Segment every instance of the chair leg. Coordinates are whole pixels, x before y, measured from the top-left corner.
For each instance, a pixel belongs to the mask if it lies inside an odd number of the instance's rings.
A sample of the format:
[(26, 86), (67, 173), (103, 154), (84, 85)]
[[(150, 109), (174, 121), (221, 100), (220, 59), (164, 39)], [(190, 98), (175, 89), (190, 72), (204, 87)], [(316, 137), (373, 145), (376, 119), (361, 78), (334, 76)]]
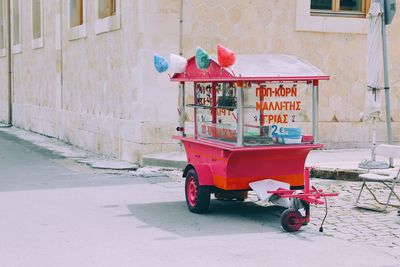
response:
[(365, 181), (363, 178), (363, 183), (359, 193), (358, 197), (356, 201), (356, 205), (358, 208), (358, 203), (360, 198), (365, 185)]
[(393, 191), (391, 190), (388, 197), (384, 210), (386, 210), (389, 205), (391, 197), (393, 193)]
[(396, 197), (399, 202), (400, 202), (400, 198), (399, 197), (395, 191), (395, 189), (396, 183), (393, 183), (392, 186), (387, 185), (390, 189), (390, 195), (389, 193), (388, 203), (387, 205), (394, 207), (400, 208), (400, 205), (390, 204), (389, 203), (390, 203), (390, 199), (392, 196), (392, 195)]
[[(372, 189), (369, 188), (367, 184), (365, 186), (372, 196), (377, 203), (380, 203), (378, 204), (385, 206), (382, 208), (366, 207), (367, 206), (360, 207), (362, 208), (375, 211), (384, 211), (386, 210), (388, 205), (378, 200), (378, 199), (372, 190)], [(390, 200), (390, 195), (389, 198)]]
[[(395, 183), (391, 186), (385, 183), (383, 183), (390, 191), (387, 201), (384, 203), (378, 200), (378, 199), (374, 193), (368, 186), (366, 183), (365, 179), (363, 182), (363, 184), (356, 202), (357, 207), (370, 210), (377, 211), (384, 211), (386, 210), (388, 206), (396, 207), (400, 207), (400, 205), (389, 204), (393, 194), (400, 202), (400, 198), (399, 197), (394, 190), (396, 183)], [(359, 206), (358, 204), (361, 194), (362, 191), (364, 187), (368, 190), (376, 202), (383, 206), (382, 208), (378, 208), (363, 206)]]
[[(382, 183), (389, 189), (390, 189), (393, 194), (397, 199), (399, 202), (400, 204), (400, 198), (395, 191), (396, 182), (395, 184), (394, 182), (391, 186), (385, 183)], [(396, 206), (400, 207), (400, 205), (391, 205), (396, 207), (398, 207)]]

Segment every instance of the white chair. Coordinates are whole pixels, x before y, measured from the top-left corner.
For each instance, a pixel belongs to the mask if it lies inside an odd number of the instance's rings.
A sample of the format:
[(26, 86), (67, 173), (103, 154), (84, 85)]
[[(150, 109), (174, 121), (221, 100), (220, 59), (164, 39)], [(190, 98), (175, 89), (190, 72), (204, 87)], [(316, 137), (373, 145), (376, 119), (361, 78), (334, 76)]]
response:
[[(400, 176), (400, 167), (397, 171), (392, 174), (380, 174), (369, 172), (359, 175), (359, 177), (363, 179), (363, 183), (359, 193), (356, 203), (356, 207), (377, 211), (385, 211), (388, 206), (398, 207), (399, 209), (400, 205), (394, 205), (390, 203), (392, 196), (395, 196), (400, 204), (400, 197), (396, 194), (395, 189), (396, 184), (399, 182)], [(382, 144), (377, 146), (375, 151), (376, 155), (385, 157), (390, 158), (400, 158), (400, 145), (392, 145)], [(371, 187), (366, 184), (369, 183), (381, 183), (387, 187), (390, 191), (386, 202), (383, 202), (378, 199)], [(372, 195), (375, 201), (383, 206), (380, 208), (373, 207), (371, 206), (359, 205), (359, 201), (364, 188), (366, 188)]]

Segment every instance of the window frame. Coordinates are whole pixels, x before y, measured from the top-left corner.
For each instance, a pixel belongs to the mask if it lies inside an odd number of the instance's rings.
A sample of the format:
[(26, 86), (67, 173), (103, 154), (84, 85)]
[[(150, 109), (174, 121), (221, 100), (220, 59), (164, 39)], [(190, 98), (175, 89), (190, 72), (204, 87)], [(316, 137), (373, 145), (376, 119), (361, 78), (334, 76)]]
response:
[[(7, 36), (6, 31), (7, 31), (6, 22), (6, 7), (7, 9), (6, 2), (8, 1), (4, 0), (0, 0), (2, 1), (3, 9), (3, 13), (0, 18), (2, 20), (2, 24), (4, 28), (3, 31), (3, 48), (0, 48), (0, 57), (5, 57), (6, 55), (6, 40)], [(1, 5), (1, 1), (0, 3)]]
[(363, 34), (367, 34), (368, 30), (368, 18), (353, 17), (333, 16), (316, 16), (311, 14), (311, 0), (296, 0), (296, 31), (314, 32), (327, 33), (344, 33)]
[(43, 13), (43, 0), (39, 0), (40, 2), (40, 37), (36, 38), (34, 38), (34, 33), (33, 26), (34, 28), (33, 21), (34, 17), (33, 8), (33, 0), (31, 0), (31, 21), (32, 25), (31, 29), (32, 33), (32, 38), (31, 43), (32, 49), (37, 49), (42, 48), (44, 47), (43, 36)]
[(119, 30), (121, 27), (121, 1), (119, 0), (113, 0), (115, 4), (115, 11), (114, 9), (115, 14), (103, 18), (99, 18), (99, 0), (95, 0), (96, 21), (95, 22), (95, 32), (96, 34), (100, 34), (112, 31)]
[(22, 53), (22, 14), (21, 9), (22, 11), (21, 4), (21, 0), (16, 0), (18, 1), (19, 23), (19, 42), (18, 44), (14, 44), (14, 1), (12, 0), (10, 0), (10, 6), (11, 26), (10, 24), (12, 31), (11, 35), (12, 53), (15, 54)]
[(77, 26), (71, 27), (71, 4), (72, 0), (68, 0), (68, 26), (69, 32), (68, 36), (70, 41), (81, 39), (87, 37), (87, 0), (81, 0), (82, 2), (82, 24)]
[(332, 10), (311, 9), (311, 0), (310, 3), (310, 9), (311, 15), (318, 16), (339, 16), (348, 17), (365, 18), (368, 12), (369, 8), (371, 4), (371, 0), (360, 0), (362, 1), (361, 6), (361, 11), (350, 11), (340, 10), (340, 0), (331, 0), (332, 2)]

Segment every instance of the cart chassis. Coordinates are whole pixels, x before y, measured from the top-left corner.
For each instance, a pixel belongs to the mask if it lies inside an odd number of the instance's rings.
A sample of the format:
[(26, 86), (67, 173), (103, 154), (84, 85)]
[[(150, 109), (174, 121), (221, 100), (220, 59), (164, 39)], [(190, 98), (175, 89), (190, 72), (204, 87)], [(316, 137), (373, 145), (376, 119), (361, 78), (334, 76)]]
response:
[[(305, 172), (304, 176), (305, 186), (304, 190), (289, 190), (280, 188), (276, 190), (268, 190), (267, 192), (279, 198), (284, 198), (295, 199), (300, 200), (303, 205), (306, 212), (305, 216), (302, 216), (298, 210), (298, 207), (291, 207), (282, 213), (281, 218), (281, 224), (284, 229), (289, 232), (293, 232), (299, 230), (302, 225), (306, 225), (310, 220), (310, 204), (319, 205), (327, 204), (326, 202), (326, 197), (331, 197), (340, 195), (337, 193), (324, 193), (324, 191), (316, 188), (312, 185), (310, 189), (310, 172), (311, 168), (305, 168)], [(320, 230), (322, 233), (322, 224)], [(327, 205), (326, 206), (326, 214), (327, 212)], [(294, 217), (291, 220), (290, 216)], [(320, 199), (324, 197), (324, 200)]]

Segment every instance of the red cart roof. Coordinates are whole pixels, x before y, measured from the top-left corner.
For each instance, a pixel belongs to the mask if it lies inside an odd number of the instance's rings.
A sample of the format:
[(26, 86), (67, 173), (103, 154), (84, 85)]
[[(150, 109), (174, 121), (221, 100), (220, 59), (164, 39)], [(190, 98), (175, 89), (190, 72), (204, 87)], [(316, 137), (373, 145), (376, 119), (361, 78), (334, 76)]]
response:
[(190, 82), (232, 81), (256, 81), (260, 82), (267, 81), (300, 81), (323, 80), (329, 80), (330, 76), (325, 75), (321, 70), (306, 61), (291, 55), (276, 54), (274, 55), (240, 55), (236, 56), (236, 63), (230, 68), (224, 68), (219, 65), (217, 60), (212, 58), (208, 70), (202, 70), (198, 69), (195, 62), (195, 57), (189, 58), (185, 73), (176, 73), (172, 76), (171, 81)]

